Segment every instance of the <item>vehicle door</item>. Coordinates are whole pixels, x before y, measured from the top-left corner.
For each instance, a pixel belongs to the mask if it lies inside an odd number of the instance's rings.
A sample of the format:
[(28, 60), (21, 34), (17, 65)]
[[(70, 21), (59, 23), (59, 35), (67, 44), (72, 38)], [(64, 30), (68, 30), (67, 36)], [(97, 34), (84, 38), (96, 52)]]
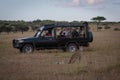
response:
[[(50, 31), (51, 30), (47, 31), (49, 30), (44, 30), (41, 34), (37, 41), (37, 43), (38, 47), (43, 48), (53, 48), (57, 47), (57, 40), (54, 36), (54, 30), (53, 29)], [(49, 34), (49, 32), (50, 32), (50, 33)]]

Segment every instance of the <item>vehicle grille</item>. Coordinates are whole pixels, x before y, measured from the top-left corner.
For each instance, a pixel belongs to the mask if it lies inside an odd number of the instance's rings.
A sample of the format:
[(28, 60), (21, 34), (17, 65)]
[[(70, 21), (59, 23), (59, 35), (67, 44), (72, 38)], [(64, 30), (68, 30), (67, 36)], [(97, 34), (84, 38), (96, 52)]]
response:
[(13, 43), (13, 47), (18, 47), (19, 43), (17, 39), (16, 41), (14, 38)]

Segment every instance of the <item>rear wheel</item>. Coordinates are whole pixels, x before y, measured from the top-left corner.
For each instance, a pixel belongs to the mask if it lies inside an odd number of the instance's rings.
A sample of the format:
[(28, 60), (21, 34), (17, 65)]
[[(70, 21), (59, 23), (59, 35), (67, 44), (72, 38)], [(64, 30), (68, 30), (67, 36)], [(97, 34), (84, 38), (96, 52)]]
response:
[(78, 46), (74, 43), (70, 43), (67, 47), (67, 51), (72, 52), (74, 52), (78, 50)]
[(27, 44), (23, 46), (22, 51), (24, 53), (32, 53), (33, 51), (34, 50), (32, 45), (31, 44)]

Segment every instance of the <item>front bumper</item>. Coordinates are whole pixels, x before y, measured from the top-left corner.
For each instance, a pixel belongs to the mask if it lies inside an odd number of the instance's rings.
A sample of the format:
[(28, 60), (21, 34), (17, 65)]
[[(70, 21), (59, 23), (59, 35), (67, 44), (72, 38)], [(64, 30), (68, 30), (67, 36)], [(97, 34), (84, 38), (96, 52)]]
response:
[(19, 41), (14, 39), (12, 45), (13, 43), (13, 47), (16, 48), (20, 49), (23, 45), (23, 43), (19, 43)]

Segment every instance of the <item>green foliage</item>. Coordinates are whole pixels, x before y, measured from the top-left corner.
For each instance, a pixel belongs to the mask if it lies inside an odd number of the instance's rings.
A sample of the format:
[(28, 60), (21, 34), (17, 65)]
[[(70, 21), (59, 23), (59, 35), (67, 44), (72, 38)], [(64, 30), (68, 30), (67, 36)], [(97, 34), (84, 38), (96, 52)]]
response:
[(5, 32), (9, 33), (10, 32), (14, 32), (21, 31), (23, 34), (24, 31), (28, 31), (29, 30), (28, 23), (24, 21), (0, 21), (0, 32)]
[(5, 20), (2, 24), (0, 21), (1, 25), (0, 23), (0, 32), (7, 32), (8, 33), (12, 31), (12, 28), (10, 23), (6, 21)]
[[(80, 21), (74, 21), (70, 22), (66, 21), (60, 21), (48, 20), (44, 20), (36, 19), (38, 20), (28, 21), (19, 20), (17, 21), (12, 21), (0, 20), (0, 33), (3, 32), (8, 32), (6, 33), (12, 32), (16, 32), (21, 31), (22, 33), (29, 30), (30, 29), (34, 31), (38, 29), (40, 27), (46, 24), (53, 24), (64, 25), (68, 25), (68, 23), (70, 23), (74, 25), (75, 24), (76, 25), (80, 23)], [(100, 23), (101, 22), (105, 20), (106, 20), (106, 18), (102, 16), (96, 16), (98, 17), (94, 17), (90, 20), (96, 21), (94, 22), (88, 22), (94, 24), (97, 22), (97, 29), (99, 27)], [(107, 24), (113, 25), (117, 23), (119, 24), (120, 22), (103, 22)]]
[(98, 17), (94, 17), (90, 20), (93, 20), (99, 22), (106, 20), (106, 18), (102, 16), (96, 16)]
[[(40, 28), (41, 22), (40, 20), (36, 20), (32, 22), (27, 22), (22, 20), (20, 21), (21, 20), (17, 21), (8, 21), (0, 20), (0, 33), (3, 32), (8, 32), (6, 33), (13, 32), (21, 31), (22, 33), (29, 30), (29, 27), (32, 27), (33, 30), (35, 30), (37, 25), (38, 28), (39, 26)], [(35, 27), (35, 28), (33, 27), (34, 25)]]
[(27, 22), (22, 21), (18, 21), (14, 26), (15, 26), (15, 30), (17, 31), (21, 31), (23, 34), (24, 31), (28, 31), (29, 29), (29, 28), (26, 23)]
[(38, 26), (31, 26), (31, 29), (34, 31), (38, 29), (40, 27)]

